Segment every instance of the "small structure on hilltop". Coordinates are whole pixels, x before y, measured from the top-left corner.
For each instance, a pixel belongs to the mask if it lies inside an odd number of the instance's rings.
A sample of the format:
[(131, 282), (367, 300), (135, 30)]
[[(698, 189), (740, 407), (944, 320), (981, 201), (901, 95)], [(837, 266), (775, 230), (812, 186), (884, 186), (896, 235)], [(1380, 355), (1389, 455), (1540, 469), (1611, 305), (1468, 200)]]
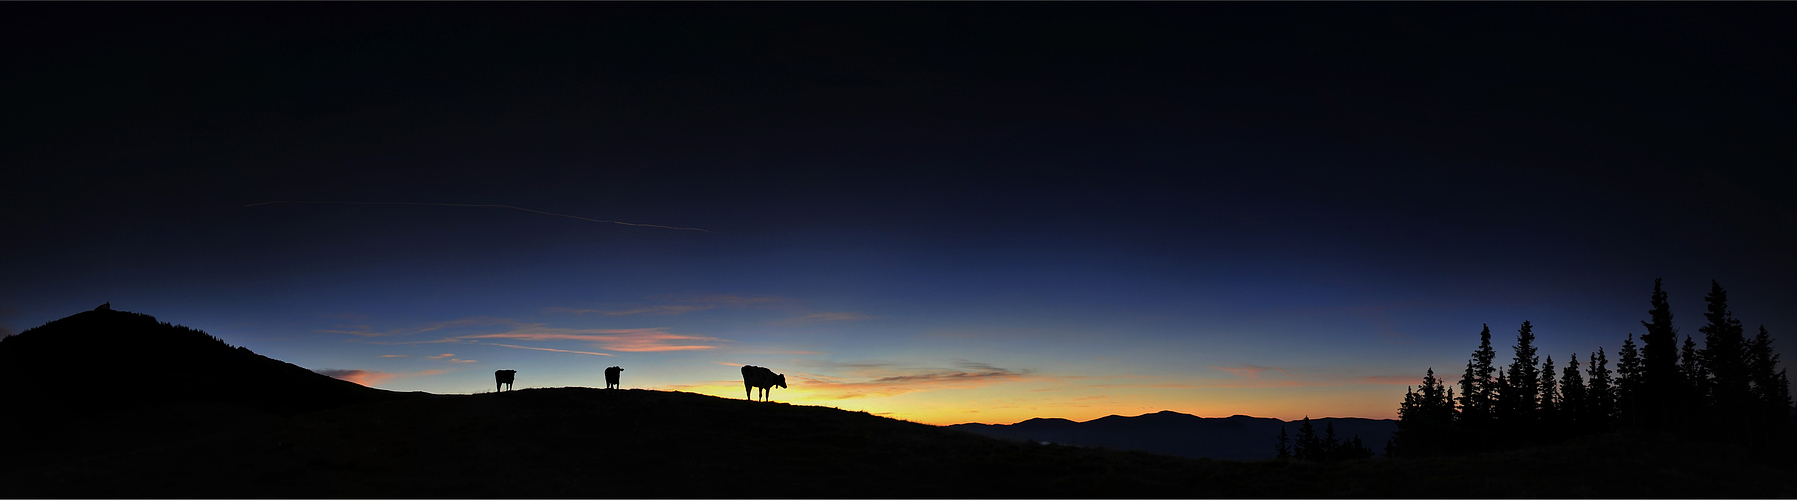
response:
[(96, 311), (112, 311), (109, 301), (99, 306), (94, 309)]

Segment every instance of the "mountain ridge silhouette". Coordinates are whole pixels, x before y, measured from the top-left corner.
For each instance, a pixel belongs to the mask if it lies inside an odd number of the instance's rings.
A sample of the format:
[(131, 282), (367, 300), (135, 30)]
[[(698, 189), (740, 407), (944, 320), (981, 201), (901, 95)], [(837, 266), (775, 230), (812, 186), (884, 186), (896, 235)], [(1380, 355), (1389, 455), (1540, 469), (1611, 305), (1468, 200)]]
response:
[[(1185, 457), (1242, 460), (1263, 460), (1275, 457), (1273, 446), (1283, 425), (1289, 437), (1295, 437), (1302, 422), (1241, 415), (1226, 417), (1203, 417), (1167, 410), (1135, 416), (1110, 415), (1083, 422), (1060, 418), (1034, 418), (1011, 424), (966, 423), (944, 426), (1003, 439), (1024, 440), (1078, 446), (1144, 451)], [(1329, 417), (1310, 420), (1314, 429), (1321, 437), (1328, 425), (1334, 425), (1337, 439), (1345, 441), (1358, 435), (1367, 446), (1376, 449), (1381, 447), (1396, 429), (1396, 420), (1347, 417)]]

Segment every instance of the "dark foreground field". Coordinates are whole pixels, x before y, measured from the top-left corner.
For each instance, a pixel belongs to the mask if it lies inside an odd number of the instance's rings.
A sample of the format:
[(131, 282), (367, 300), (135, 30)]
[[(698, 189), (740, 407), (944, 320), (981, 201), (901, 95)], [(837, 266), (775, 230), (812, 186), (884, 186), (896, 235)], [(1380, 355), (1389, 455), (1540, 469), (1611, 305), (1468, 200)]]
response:
[[(1133, 452), (1028, 444), (831, 408), (753, 402), (677, 392), (560, 388), (473, 395), (418, 395), (292, 416), (238, 413), (223, 409), (140, 409), (147, 413), (94, 418), (142, 423), (94, 430), (107, 441), (74, 443), (62, 453), (38, 454), (42, 461), (21, 460), (20, 448), (10, 446), (0, 492), (10, 497), (1789, 497), (1797, 494), (1790, 469), (1750, 463), (1728, 449), (1688, 442), (1657, 443), (1612, 434), (1551, 448), (1469, 458), (1412, 461), (1379, 459), (1329, 465), (1198, 460)], [(221, 419), (246, 422), (234, 428), (180, 427), (178, 423)]]

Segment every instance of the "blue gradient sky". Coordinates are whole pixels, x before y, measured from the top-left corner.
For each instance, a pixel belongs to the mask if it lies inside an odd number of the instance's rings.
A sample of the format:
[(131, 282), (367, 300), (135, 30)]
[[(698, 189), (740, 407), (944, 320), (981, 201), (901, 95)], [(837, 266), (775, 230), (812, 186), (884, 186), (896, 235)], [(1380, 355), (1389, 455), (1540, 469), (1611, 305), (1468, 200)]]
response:
[[(1457, 377), (1484, 323), (1505, 346), (1525, 319), (1558, 365), (1639, 332), (1654, 278), (1664, 278), (1682, 332), (1695, 334), (1711, 278), (1728, 288), (1736, 317), (1771, 330), (1785, 359), (1793, 359), (1797, 213), (1789, 201), (1792, 122), (1791, 5), (437, 5), (5, 6), (44, 24), (11, 40), (36, 47), (8, 94), (40, 96), (9, 122), (7, 222), (0, 323), (12, 333), (104, 303), (203, 330), (265, 355), (390, 390), (454, 393), (491, 391), (493, 369), (518, 369), (518, 387), (601, 386), (603, 367), (624, 366), (623, 385), (740, 397), (740, 364), (768, 365), (794, 382), (775, 399), (856, 409), (937, 424), (1174, 411), (1205, 415), (1393, 417), (1402, 393), (1429, 368)], [(602, 223), (494, 207), (264, 203), (272, 200), (497, 204), (586, 218), (707, 229), (701, 232)]]

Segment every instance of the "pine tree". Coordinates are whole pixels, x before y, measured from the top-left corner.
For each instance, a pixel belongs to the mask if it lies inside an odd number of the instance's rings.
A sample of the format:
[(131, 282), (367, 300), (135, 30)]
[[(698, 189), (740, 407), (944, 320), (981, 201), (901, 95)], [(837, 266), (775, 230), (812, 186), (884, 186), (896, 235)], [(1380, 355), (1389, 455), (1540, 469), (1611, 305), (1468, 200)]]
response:
[(1679, 401), (1679, 407), (1682, 411), (1671, 413), (1683, 417), (1704, 415), (1709, 402), (1707, 391), (1708, 379), (1706, 365), (1701, 362), (1699, 351), (1692, 337), (1687, 335), (1684, 341), (1679, 366), (1679, 372), (1684, 383)]
[(1530, 321), (1524, 321), (1519, 329), (1517, 343), (1513, 345), (1513, 359), (1508, 370), (1508, 415), (1500, 415), (1500, 420), (1507, 421), (1501, 425), (1511, 432), (1518, 432), (1527, 435), (1531, 433), (1533, 425), (1538, 415), (1540, 383), (1539, 360), (1536, 354), (1537, 349), (1533, 344), (1534, 338)]
[(1793, 407), (1789, 384), (1785, 371), (1777, 368), (1779, 355), (1772, 349), (1772, 340), (1765, 327), (1761, 324), (1757, 335), (1748, 345), (1748, 370), (1754, 395), (1756, 421), (1754, 427), (1780, 432), (1791, 425)]
[(1434, 377), (1432, 367), (1427, 373), (1420, 389), (1409, 389), (1399, 409), (1398, 429), (1394, 434), (1395, 450), (1403, 456), (1427, 456), (1440, 454), (1449, 450), (1453, 423), (1455, 419), (1455, 410), (1452, 390), (1447, 388)]
[(1489, 426), (1494, 408), (1493, 394), (1495, 381), (1493, 377), (1495, 352), (1491, 345), (1491, 335), (1488, 325), (1482, 325), (1479, 348), (1474, 352), (1460, 383), (1460, 419), (1463, 428), (1475, 431), (1483, 430)]
[(1608, 430), (1618, 416), (1618, 399), (1611, 373), (1607, 366), (1607, 358), (1601, 347), (1593, 356), (1589, 370), (1590, 381), (1587, 392), (1587, 417), (1591, 425), (1591, 429), (1599, 431)]
[(1617, 418), (1632, 427), (1645, 426), (1644, 410), (1641, 400), (1645, 391), (1643, 387), (1642, 361), (1634, 344), (1632, 332), (1624, 343), (1619, 355), (1618, 369), (1617, 404)]
[(1541, 365), (1540, 376), (1538, 410), (1545, 419), (1551, 420), (1556, 417), (1560, 407), (1561, 397), (1559, 393), (1555, 367), (1550, 354)]
[(1652, 307), (1649, 312), (1651, 321), (1641, 321), (1647, 331), (1641, 338), (1643, 345), (1642, 349), (1641, 382), (1638, 392), (1630, 395), (1642, 412), (1642, 423), (1656, 430), (1670, 423), (1671, 413), (1685, 403), (1686, 383), (1683, 379), (1678, 362), (1678, 338), (1667, 296), (1662, 288), (1660, 279), (1656, 279), (1653, 293), (1650, 300)]
[(1505, 433), (1515, 426), (1516, 416), (1515, 403), (1516, 395), (1506, 374), (1500, 372), (1493, 386), (1494, 409), (1493, 414), (1493, 430), (1500, 433)]
[(1343, 459), (1342, 444), (1338, 439), (1333, 428), (1333, 422), (1326, 423), (1325, 436), (1321, 443), (1320, 448), (1321, 461), (1326, 462), (1333, 462)]
[(1589, 427), (1590, 404), (1587, 389), (1580, 368), (1579, 360), (1575, 352), (1562, 374), (1560, 388), (1562, 404), (1560, 406), (1561, 420), (1567, 427), (1575, 432), (1582, 433)]
[(1357, 460), (1371, 458), (1374, 452), (1364, 444), (1359, 436), (1355, 435), (1346, 446), (1345, 460)]
[(1705, 300), (1708, 305), (1705, 316), (1709, 323), (1699, 329), (1705, 336), (1705, 347), (1698, 354), (1703, 373), (1708, 376), (1703, 387), (1708, 396), (1713, 418), (1742, 430), (1749, 425), (1746, 416), (1755, 405), (1749, 374), (1747, 347), (1742, 323), (1733, 317), (1727, 306), (1727, 293), (1716, 281), (1712, 280), (1712, 289)]
[(1276, 459), (1281, 460), (1288, 460), (1292, 458), (1292, 454), (1289, 444), (1289, 439), (1285, 427), (1281, 425), (1281, 430), (1278, 436), (1275, 447), (1276, 455)]
[(1300, 461), (1315, 461), (1319, 458), (1321, 445), (1314, 428), (1309, 418), (1305, 416), (1300, 427), (1293, 452), (1294, 458)]

